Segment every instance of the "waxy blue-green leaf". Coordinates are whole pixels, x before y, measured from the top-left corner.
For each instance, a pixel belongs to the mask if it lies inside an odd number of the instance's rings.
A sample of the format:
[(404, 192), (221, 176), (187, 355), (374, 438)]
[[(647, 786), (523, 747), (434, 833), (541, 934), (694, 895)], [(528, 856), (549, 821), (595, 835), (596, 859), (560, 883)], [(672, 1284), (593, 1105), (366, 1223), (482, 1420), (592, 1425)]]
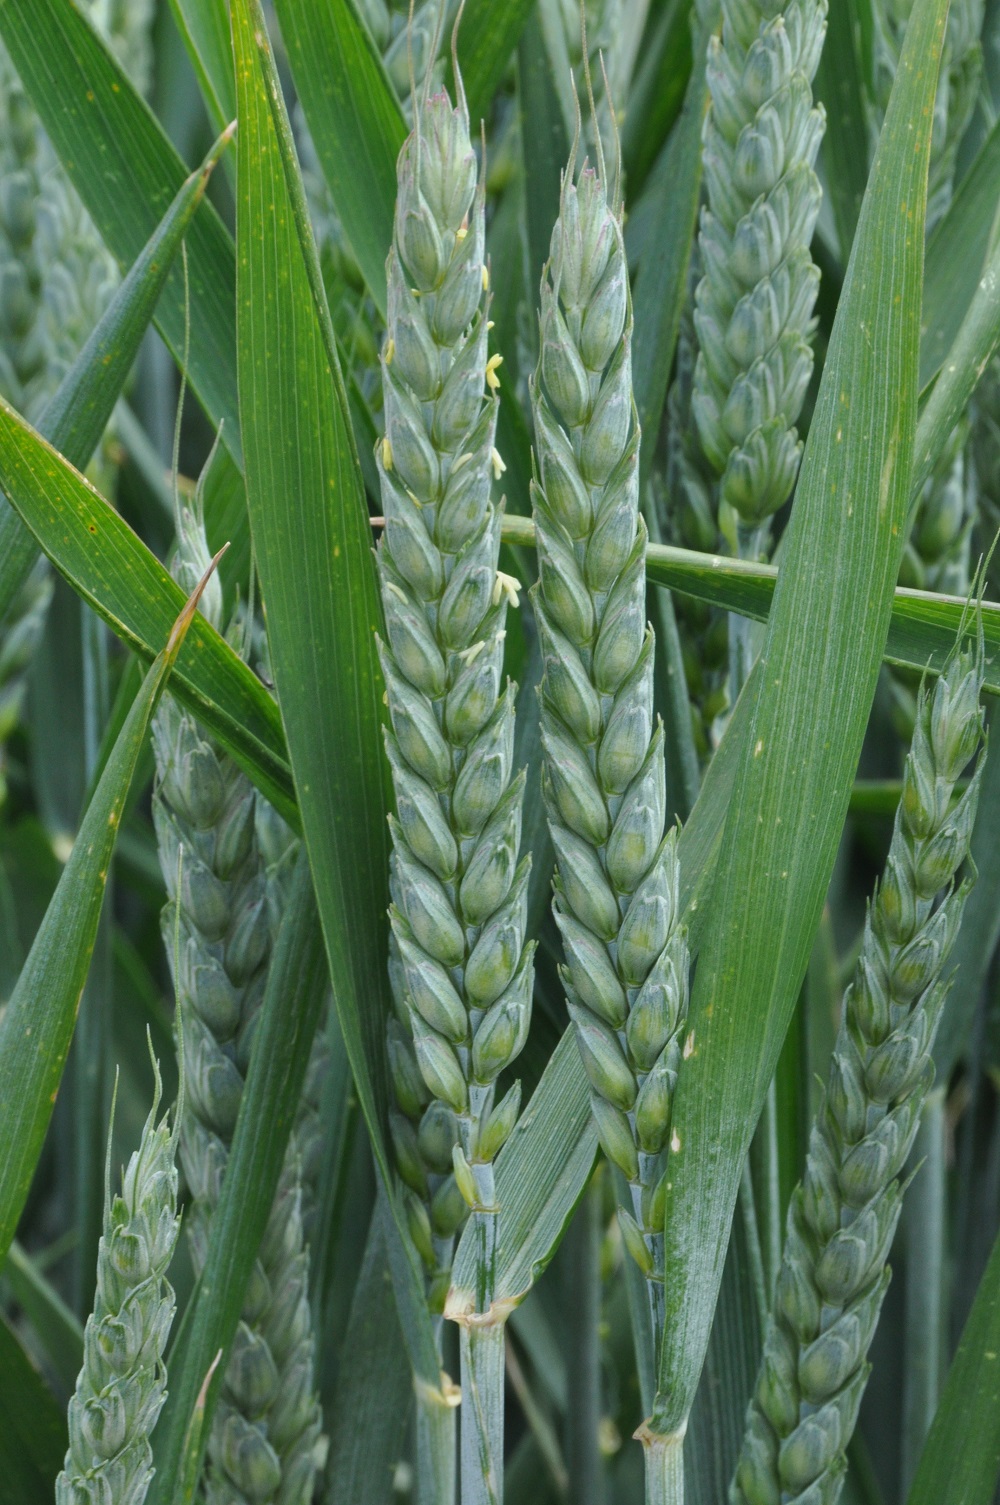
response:
[(951, 1367), (907, 1500), (907, 1505), (991, 1505), (1000, 1473), (1000, 1237), (995, 1244)]
[[(136, 260), (186, 178), (188, 171), (141, 95), (73, 0), (0, 0), (0, 34), (62, 163), (110, 251), (123, 267)], [(224, 422), (223, 440), (236, 460), (240, 460), (235, 341), (235, 260), (233, 242), (213, 206), (202, 201), (187, 236), (191, 317), (189, 372), (191, 384), (214, 423)], [(184, 281), (179, 267), (168, 278), (156, 322), (179, 363), (185, 347)]]
[[(84, 469), (100, 440), (129, 375), (173, 263), (205, 191), (209, 177), (231, 136), (224, 132), (199, 170), (187, 177), (163, 219), (138, 257), (47, 406), (41, 420), (41, 434), (78, 469)], [(38, 557), (39, 545), (26, 526), (6, 502), (0, 499), (0, 619), (4, 616)]]
[[(346, 397), (290, 132), (259, 0), (235, 0), (232, 14), (239, 112), (237, 233), (239, 246), (238, 315), (240, 395), (245, 444), (247, 492), (268, 627), (271, 655), (330, 964), (340, 1025), (377, 1163), (391, 1196), (392, 1180), (386, 1146), (385, 1020), (388, 1003), (387, 953), (388, 855), (386, 768), (382, 747), (381, 690), (374, 636), (381, 622), (368, 519)], [(428, 1384), (438, 1385), (439, 1363), (419, 1274), (407, 1249), (399, 1266), (410, 1275), (396, 1286), (412, 1362)]]
[[(104, 498), (76, 470), (11, 409), (0, 401), (0, 486), (57, 569), (130, 648), (149, 662), (183, 604), (183, 593), (168, 572)], [(278, 707), (256, 676), (199, 614), (181, 653), (171, 691), (205, 724), (288, 819), (297, 823), (295, 798)]]
[(838, 845), (886, 639), (909, 502), (916, 411), (926, 183), (937, 72), (947, 12), (947, 0), (916, 0), (863, 207), (810, 432), (759, 667), (760, 681), (729, 807), (692, 995), (688, 1030), (673, 1111), (665, 1227), (666, 1320), (651, 1431), (679, 1442), (704, 1362), (742, 1166), (808, 961)]
[[(219, 1200), (212, 1217), (206, 1261), (185, 1326), (182, 1362), (171, 1363), (169, 1395), (154, 1438), (157, 1469), (150, 1500), (168, 1505), (192, 1492), (225, 1370), (225, 1358), (239, 1322), (245, 1291), (271, 1211), (302, 1091), (314, 1036), (325, 1002), (327, 973), (323, 942), (305, 852), (300, 852), (270, 965), (247, 1076)], [(189, 1420), (201, 1398), (204, 1404), (196, 1446), (185, 1448)], [(220, 1349), (223, 1355), (203, 1396), (202, 1387)]]
[(386, 310), (385, 261), (392, 240), (396, 182), (396, 158), (408, 131), (400, 105), (376, 47), (351, 0), (278, 0), (276, 7), (296, 86), (336, 210), (367, 284), (383, 317)]
[(196, 610), (200, 588), (184, 608), (143, 683), (81, 823), (71, 853), (0, 1022), (0, 1264), (5, 1258), (26, 1200), (54, 1106), (95, 941), (114, 846), (139, 753), (146, 741), (153, 710), (175, 663)]

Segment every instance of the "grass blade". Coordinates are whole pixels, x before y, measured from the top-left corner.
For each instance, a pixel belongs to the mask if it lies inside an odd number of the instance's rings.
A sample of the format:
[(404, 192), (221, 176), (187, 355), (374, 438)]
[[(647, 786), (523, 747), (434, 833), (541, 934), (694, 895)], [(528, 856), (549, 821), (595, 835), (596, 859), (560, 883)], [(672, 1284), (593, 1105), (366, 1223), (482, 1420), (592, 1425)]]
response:
[(932, 470), (1000, 340), (1000, 248), (998, 244), (985, 266), (953, 344), (921, 414), (916, 435), (913, 496), (917, 495)]
[(0, 1486), (0, 1500), (6, 1505), (49, 1505), (53, 1497), (55, 1479), (62, 1465), (67, 1436), (65, 1420), (50, 1391), (38, 1374), (6, 1320), (0, 1319)]
[(827, 33), (817, 75), (816, 94), (827, 109), (827, 128), (821, 151), (827, 170), (827, 179), (842, 261), (846, 265), (854, 239), (867, 181), (870, 145), (866, 116), (867, 107), (862, 58), (862, 15), (870, 0), (841, 0), (830, 8), (827, 20)]
[(690, 1028), (674, 1106), (666, 1217), (667, 1321), (651, 1430), (667, 1442), (682, 1435), (704, 1361), (741, 1169), (809, 957), (840, 835), (887, 632), (909, 498), (917, 392), (917, 365), (929, 130), (947, 7), (941, 0), (918, 0), (862, 213), (811, 429), (760, 665), (760, 684), (735, 783), (691, 1001)]
[[(508, 62), (518, 43), (522, 29), (532, 8), (532, 0), (506, 0), (505, 4), (497, 6), (490, 0), (468, 0), (463, 13), (458, 39), (458, 61), (468, 100), (470, 120), (475, 134), (480, 118), (487, 115), (491, 101), (504, 75)], [(455, 90), (449, 65), (448, 90), (454, 98)]]
[(688, 273), (700, 199), (702, 130), (708, 103), (706, 80), (707, 52), (707, 27), (699, 21), (694, 27), (694, 61), (681, 116), (668, 141), (663, 172), (657, 169), (653, 211), (658, 231), (650, 237), (643, 254), (634, 293), (633, 387), (640, 425), (646, 440), (640, 453), (640, 469), (645, 482), (656, 447), (688, 282)]
[(35, 1334), (52, 1366), (52, 1372), (67, 1394), (72, 1392), (83, 1359), (83, 1328), (62, 1299), (56, 1289), (15, 1239), (9, 1249), (4, 1275), (15, 1299), (30, 1321)]
[(402, 1454), (412, 1397), (412, 1381), (392, 1298), (392, 1281), (385, 1248), (385, 1214), (380, 1205), (373, 1216), (342, 1347), (342, 1371), (330, 1410), (331, 1418), (327, 1505), (349, 1500), (355, 1505), (392, 1505), (396, 1497), (393, 1464)]
[[(763, 622), (768, 621), (779, 572), (777, 566), (751, 563), (727, 556), (702, 554), (668, 545), (650, 544), (647, 548), (646, 581)], [(898, 586), (894, 592), (884, 659), (902, 666), (939, 673), (951, 650), (966, 606), (965, 598)], [(503, 537), (524, 546), (534, 546), (534, 529), (530, 520), (506, 516), (503, 526)], [(984, 637), (988, 648), (1000, 650), (1000, 603), (983, 602)], [(993, 693), (1000, 693), (1000, 657), (989, 652), (983, 688)]]
[[(48, 445), (12, 410), (0, 401), (0, 485), (60, 573), (132, 650), (151, 661), (183, 604), (183, 591), (117, 513), (66, 460)], [(257, 678), (201, 616), (197, 617), (179, 658), (171, 690), (218, 738), (286, 818), (298, 822), (279, 709)]]
[[(41, 424), (41, 434), (81, 470), (88, 464), (128, 378), (174, 260), (207, 186), (208, 178), (230, 138), (223, 135), (199, 170), (188, 177), (140, 254), (46, 408)], [(24, 524), (5, 502), (0, 501), (0, 619), (5, 615), (38, 557), (38, 545)]]
[(93, 950), (111, 856), (139, 752), (146, 742), (151, 714), (175, 662), (196, 608), (198, 593), (188, 602), (146, 677), (84, 817), (72, 851), (0, 1023), (0, 1262), (5, 1258), (23, 1208), (47, 1130), (75, 1024), (78, 1005)]
[(1000, 1468), (1000, 1262), (1000, 1238), (995, 1245), (956, 1353), (907, 1501), (907, 1505), (991, 1505)]
[[(239, 108), (238, 177), (240, 396), (245, 429), (247, 492), (267, 617), (271, 652), (326, 941), (341, 1029), (379, 1169), (392, 1196), (385, 1137), (385, 1011), (388, 1005), (387, 950), (388, 859), (385, 776), (381, 744), (381, 681), (375, 654), (375, 632), (380, 620), (367, 512), (346, 400), (296, 161), (259, 0), (241, 0), (232, 8)], [(407, 1250), (396, 1292), (408, 1310), (402, 1321), (415, 1368), (433, 1388), (439, 1383), (439, 1363), (419, 1276)]]
[(921, 390), (928, 385), (941, 369), (957, 335), (980, 278), (989, 246), (1000, 190), (1000, 122), (992, 130), (959, 187), (946, 214), (935, 227), (927, 247), (920, 368)]
[(386, 314), (385, 259), (392, 239), (396, 184), (396, 158), (407, 131), (402, 111), (378, 51), (351, 0), (331, 5), (327, 0), (278, 0), (276, 7), (296, 85), (338, 215), (381, 316)]
[(196, 72), (205, 102), (216, 128), (220, 130), (236, 116), (235, 84), (228, 12), (225, 0), (170, 0), (172, 12)]

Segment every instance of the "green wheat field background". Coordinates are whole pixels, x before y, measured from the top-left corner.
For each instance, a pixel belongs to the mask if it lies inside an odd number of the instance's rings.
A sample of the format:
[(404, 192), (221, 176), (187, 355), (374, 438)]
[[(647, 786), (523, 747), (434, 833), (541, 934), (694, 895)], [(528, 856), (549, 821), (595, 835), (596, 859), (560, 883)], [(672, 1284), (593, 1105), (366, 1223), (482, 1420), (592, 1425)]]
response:
[(1000, 755), (991, 747), (1000, 665), (1000, 0), (0, 0), (0, 1505), (995, 1505), (1000, 1467)]

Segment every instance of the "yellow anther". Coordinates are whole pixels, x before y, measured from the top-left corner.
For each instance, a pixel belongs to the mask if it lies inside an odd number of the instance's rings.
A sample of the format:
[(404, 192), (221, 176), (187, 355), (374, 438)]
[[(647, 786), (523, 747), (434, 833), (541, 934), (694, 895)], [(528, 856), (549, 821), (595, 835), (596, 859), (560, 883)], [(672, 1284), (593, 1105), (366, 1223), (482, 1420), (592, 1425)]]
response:
[(465, 451), (456, 458), (452, 466), (452, 473), (456, 472), (472, 460), (472, 455), (470, 451)]
[(495, 321), (491, 320), (487, 320), (487, 330), (492, 330), (495, 326)]
[(508, 469), (498, 450), (494, 447), (491, 452), (491, 460), (493, 469), (494, 479), (498, 481), (503, 473)]
[(499, 354), (494, 354), (487, 362), (485, 372), (486, 382), (491, 391), (498, 391), (500, 388), (500, 381), (496, 374), (497, 368), (503, 363), (503, 357)]
[(456, 232), (456, 241), (460, 242), (464, 240), (468, 233), (468, 229), (466, 225), (462, 225)]
[(466, 649), (459, 652), (457, 656), (460, 660), (467, 664), (472, 664), (484, 649), (486, 645), (484, 640), (480, 640)]
[(487, 265), (484, 263), (482, 267), (482, 286), (485, 293), (489, 288), (489, 273)]
[(521, 584), (516, 578), (498, 570), (492, 594), (492, 602), (494, 606), (499, 604), (502, 597), (506, 597), (507, 601), (512, 607), (517, 608), (519, 604), (519, 592), (521, 588)]
[(393, 458), (391, 444), (388, 436), (384, 436), (382, 440), (382, 459), (383, 467), (387, 473), (393, 469)]
[(407, 599), (405, 594), (394, 582), (386, 581), (385, 585), (385, 589), (390, 592), (406, 605)]
[(391, 366), (395, 352), (395, 344), (394, 339), (390, 337), (387, 341), (385, 348), (384, 356), (386, 367)]

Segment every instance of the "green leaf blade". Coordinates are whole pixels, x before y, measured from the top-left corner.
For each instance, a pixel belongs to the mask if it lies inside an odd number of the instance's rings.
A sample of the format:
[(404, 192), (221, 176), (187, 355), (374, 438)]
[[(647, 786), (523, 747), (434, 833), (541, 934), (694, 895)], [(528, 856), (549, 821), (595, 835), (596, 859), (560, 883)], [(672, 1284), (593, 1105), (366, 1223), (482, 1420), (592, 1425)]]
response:
[[(245, 428), (247, 492), (267, 617), (271, 652), (327, 948), (341, 1030), (376, 1160), (391, 1197), (392, 1182), (385, 1137), (387, 1094), (384, 1029), (388, 1002), (388, 843), (385, 764), (381, 733), (381, 679), (375, 645), (380, 616), (367, 512), (345, 394), (305, 209), (304, 196), (259, 0), (239, 0), (232, 8), (239, 108), (237, 233), (239, 246), (238, 317), (241, 410)], [(413, 1365), (436, 1388), (440, 1367), (423, 1291), (410, 1248), (402, 1249), (396, 1291)]]
[[(132, 650), (151, 662), (184, 602), (182, 589), (118, 514), (76, 470), (11, 409), (0, 401), (0, 486), (57, 569)], [(220, 740), (287, 819), (298, 821), (279, 709), (258, 679), (214, 630), (199, 615), (180, 654), (172, 690)]]
[(189, 602), (148, 674), (134, 702), (79, 829), (73, 849), (0, 1022), (0, 1263), (6, 1257), (25, 1203), (55, 1103), (96, 938), (110, 863), (137, 760), (147, 740), (151, 715), (172, 668), (194, 611), (194, 602)]
[(920, 0), (914, 9), (880, 147), (863, 207), (802, 470), (760, 665), (760, 687), (733, 792), (693, 991), (687, 1040), (674, 1104), (666, 1211), (666, 1325), (652, 1426), (661, 1435), (676, 1435), (686, 1423), (706, 1352), (741, 1169), (806, 966), (838, 845), (888, 627), (908, 505), (916, 412), (924, 215), (930, 125), (947, 5), (940, 0)]

